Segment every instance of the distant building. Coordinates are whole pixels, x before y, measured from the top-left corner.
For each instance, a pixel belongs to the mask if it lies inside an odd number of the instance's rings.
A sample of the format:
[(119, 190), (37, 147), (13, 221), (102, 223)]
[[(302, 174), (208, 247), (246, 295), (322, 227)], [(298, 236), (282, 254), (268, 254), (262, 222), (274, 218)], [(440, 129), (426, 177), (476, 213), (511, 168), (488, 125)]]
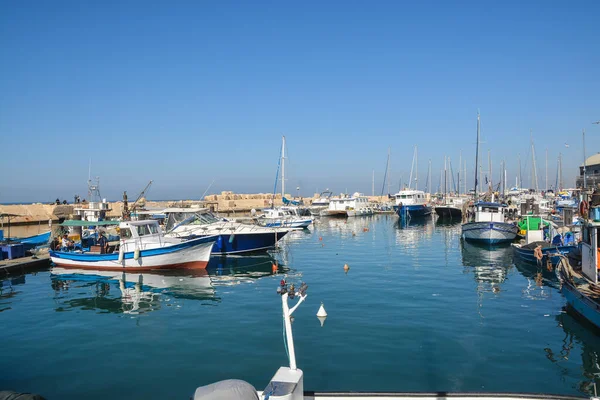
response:
[[(595, 187), (600, 181), (600, 152), (587, 158), (585, 163), (586, 173), (586, 187), (588, 188)], [(576, 179), (576, 188), (583, 188), (584, 177), (583, 170), (583, 165), (581, 165), (579, 175)]]

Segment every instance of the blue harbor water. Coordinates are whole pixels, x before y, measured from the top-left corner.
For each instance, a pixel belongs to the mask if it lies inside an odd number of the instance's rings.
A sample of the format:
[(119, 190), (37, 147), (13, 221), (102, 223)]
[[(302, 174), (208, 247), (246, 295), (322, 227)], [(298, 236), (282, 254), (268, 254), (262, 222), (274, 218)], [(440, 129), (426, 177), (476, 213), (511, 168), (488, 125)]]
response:
[[(269, 255), (212, 260), (207, 272), (159, 274), (76, 274), (68, 270), (55, 269), (3, 280), (0, 295), (0, 336), (3, 351), (0, 360), (0, 388), (39, 393), (50, 399), (188, 398), (198, 386), (229, 378), (245, 379), (262, 391), (278, 367), (286, 364), (280, 297), (275, 292), (281, 278), (309, 284), (308, 297), (296, 312), (293, 324), (298, 364), (305, 373), (305, 390), (323, 391), (417, 391), (540, 392), (589, 396), (594, 381), (600, 385), (600, 336), (590, 326), (563, 310), (565, 303), (553, 274), (534, 265), (516, 263), (510, 247), (482, 248), (460, 242), (460, 224), (441, 224), (430, 219), (401, 228), (397, 217), (390, 215), (349, 219), (321, 219), (309, 230), (290, 233), (282, 242), (280, 250)], [(322, 326), (315, 315), (322, 301), (329, 315)], [(277, 263), (279, 274), (272, 275), (272, 263)], [(351, 267), (345, 274), (344, 263)]]

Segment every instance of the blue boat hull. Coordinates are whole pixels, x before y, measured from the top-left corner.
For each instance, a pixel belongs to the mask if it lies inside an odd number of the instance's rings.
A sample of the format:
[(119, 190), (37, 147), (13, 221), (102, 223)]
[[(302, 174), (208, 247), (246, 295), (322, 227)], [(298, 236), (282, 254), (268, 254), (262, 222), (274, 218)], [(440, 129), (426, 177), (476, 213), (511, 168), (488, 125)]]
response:
[(274, 247), (276, 243), (287, 234), (287, 230), (275, 233), (267, 232), (244, 234), (225, 234), (219, 235), (213, 246), (212, 253), (214, 255), (222, 255), (243, 253), (263, 251)]
[[(547, 259), (549, 253), (559, 253), (566, 256), (572, 251), (578, 247), (574, 245), (570, 245), (568, 246), (558, 246), (552, 247), (542, 248), (543, 257), (541, 261), (545, 263)], [(537, 263), (538, 261), (534, 254), (534, 250), (530, 249), (520, 248), (515, 246), (514, 249), (515, 253), (523, 260), (532, 263)], [(559, 256), (551, 256), (551, 262), (554, 267), (559, 261)]]
[(403, 206), (394, 205), (393, 207), (396, 214), (401, 218), (419, 218), (431, 215), (431, 207), (424, 205), (401, 205)]
[(579, 314), (595, 325), (596, 327), (600, 328), (600, 303), (589, 298), (578, 291), (574, 286), (567, 282), (563, 282), (561, 291), (565, 297), (569, 306)]
[(14, 238), (10, 240), (16, 242), (23, 244), (25, 250), (29, 250), (42, 245), (47, 245), (50, 240), (50, 236), (51, 232), (49, 231), (44, 233), (24, 238)]

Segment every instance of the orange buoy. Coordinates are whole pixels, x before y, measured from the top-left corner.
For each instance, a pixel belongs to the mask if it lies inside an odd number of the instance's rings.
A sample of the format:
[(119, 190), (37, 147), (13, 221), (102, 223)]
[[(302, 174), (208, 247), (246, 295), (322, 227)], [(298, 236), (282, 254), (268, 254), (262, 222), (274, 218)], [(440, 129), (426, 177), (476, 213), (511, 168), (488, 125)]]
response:
[(365, 227), (364, 229), (363, 227), (363, 232), (368, 232), (369, 230), (369, 228)]
[(323, 240), (322, 237), (319, 237), (319, 241), (322, 241)]
[(273, 263), (272, 266), (272, 273), (275, 274), (278, 272), (278, 267), (277, 263)]
[(349, 264), (345, 264), (343, 268), (344, 268), (345, 273), (349, 273), (348, 272), (350, 268), (348, 265)]

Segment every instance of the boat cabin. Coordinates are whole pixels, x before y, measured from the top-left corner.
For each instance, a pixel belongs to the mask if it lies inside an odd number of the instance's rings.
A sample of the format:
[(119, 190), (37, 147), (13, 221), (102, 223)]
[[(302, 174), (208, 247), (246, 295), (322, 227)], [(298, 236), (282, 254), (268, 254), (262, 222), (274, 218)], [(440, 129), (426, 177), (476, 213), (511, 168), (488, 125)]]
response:
[(598, 284), (598, 273), (600, 270), (599, 240), (600, 222), (588, 221), (584, 221), (582, 225), (581, 238), (582, 273), (593, 283)]
[(507, 209), (506, 205), (499, 203), (483, 202), (479, 202), (474, 204), (475, 210), (475, 218), (474, 222), (505, 222), (505, 213)]
[(140, 221), (124, 221), (119, 224), (120, 245), (126, 253), (127, 252), (135, 251), (137, 249), (142, 250), (163, 246), (164, 240), (164, 235), (157, 220), (142, 220)]
[(404, 189), (397, 193), (394, 197), (395, 197), (396, 205), (413, 205), (426, 204), (426, 199), (424, 191), (417, 190)]
[(347, 196), (341, 196), (338, 198), (330, 198), (329, 209), (331, 211), (341, 211), (361, 209), (368, 207), (368, 198), (360, 193), (354, 193), (351, 197), (346, 195)]

